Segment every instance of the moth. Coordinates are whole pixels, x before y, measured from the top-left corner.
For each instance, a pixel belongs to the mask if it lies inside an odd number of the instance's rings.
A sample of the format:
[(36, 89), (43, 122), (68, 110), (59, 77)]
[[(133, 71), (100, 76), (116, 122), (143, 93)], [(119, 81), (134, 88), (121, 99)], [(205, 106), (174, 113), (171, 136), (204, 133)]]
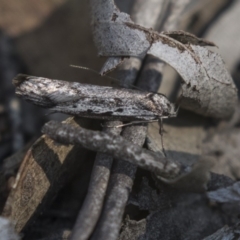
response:
[(160, 122), (164, 118), (176, 117), (177, 113), (175, 106), (162, 94), (143, 91), (105, 86), (101, 86), (56, 80), (40, 77), (31, 76), (20, 74), (13, 79), (13, 83), (16, 88), (16, 94), (24, 99), (42, 107), (48, 108), (53, 112), (58, 112), (72, 115), (80, 117), (107, 120), (133, 121), (138, 122), (151, 122), (158, 121)]

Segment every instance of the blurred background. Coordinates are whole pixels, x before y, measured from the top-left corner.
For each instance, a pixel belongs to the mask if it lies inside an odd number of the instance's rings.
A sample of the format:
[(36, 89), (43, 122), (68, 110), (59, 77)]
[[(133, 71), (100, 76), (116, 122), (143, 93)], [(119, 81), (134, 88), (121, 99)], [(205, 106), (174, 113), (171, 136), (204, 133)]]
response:
[[(21, 149), (25, 143), (34, 136), (39, 135), (42, 124), (49, 118), (58, 118), (62, 119), (65, 117), (58, 115), (46, 116), (45, 111), (24, 102), (19, 99), (15, 98), (14, 89), (11, 82), (14, 76), (19, 73), (24, 73), (32, 75), (71, 81), (78, 81), (90, 83), (96, 82), (95, 77), (88, 72), (73, 68), (68, 65), (72, 64), (86, 66), (96, 69), (99, 69), (104, 60), (97, 57), (97, 52), (94, 46), (91, 34), (90, 17), (88, 1), (84, 0), (78, 1), (74, 0), (66, 1), (67, 0), (21, 1), (9, 1), (1, 0), (0, 3), (0, 160)], [(100, 83), (104, 84), (104, 79)]]

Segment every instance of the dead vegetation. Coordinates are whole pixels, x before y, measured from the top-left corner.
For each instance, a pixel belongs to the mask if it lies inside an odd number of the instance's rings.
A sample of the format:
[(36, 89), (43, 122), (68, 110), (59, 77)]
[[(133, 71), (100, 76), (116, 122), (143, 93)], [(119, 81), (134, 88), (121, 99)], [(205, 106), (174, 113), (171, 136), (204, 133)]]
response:
[[(1, 210), (0, 239), (41, 239), (48, 240), (67, 239), (76, 240), (93, 239), (97, 240), (114, 239), (128, 240), (167, 239), (240, 239), (239, 228), (240, 173), (239, 152), (239, 107), (238, 98), (240, 51), (240, 29), (237, 23), (240, 9), (239, 1), (218, 0), (213, 2), (192, 0), (150, 0), (118, 1), (91, 0), (89, 9), (86, 1), (50, 1), (32, 9), (40, 14), (31, 23), (32, 13), (23, 21), (15, 20), (14, 24), (5, 17), (1, 24), (0, 47), (0, 157), (1, 161), (0, 172)], [(177, 117), (164, 120), (163, 130), (164, 154), (158, 123), (145, 123), (117, 128), (126, 119), (119, 117), (111, 118), (114, 114), (106, 111), (104, 117), (88, 111), (84, 119), (82, 113), (69, 110), (73, 103), (80, 102), (79, 93), (70, 87), (75, 85), (43, 78), (31, 88), (25, 86), (18, 76), (14, 81), (18, 98), (11, 82), (18, 73), (22, 73), (72, 81), (104, 85), (111, 84), (88, 73), (68, 68), (71, 63), (92, 67), (103, 66), (99, 72), (103, 75), (113, 70), (119, 87), (130, 88), (134, 85), (139, 91), (159, 92), (180, 107)], [(75, 115), (71, 118), (60, 114), (46, 115), (47, 111), (25, 102), (24, 99), (55, 111)], [(13, 9), (3, 0), (0, 3), (8, 11), (30, 11), (24, 2)], [(105, 57), (105, 63), (96, 61), (97, 53), (90, 39), (94, 39), (99, 55)], [(97, 106), (101, 104), (99, 95), (94, 100)], [(95, 89), (94, 91), (83, 97), (93, 97)]]

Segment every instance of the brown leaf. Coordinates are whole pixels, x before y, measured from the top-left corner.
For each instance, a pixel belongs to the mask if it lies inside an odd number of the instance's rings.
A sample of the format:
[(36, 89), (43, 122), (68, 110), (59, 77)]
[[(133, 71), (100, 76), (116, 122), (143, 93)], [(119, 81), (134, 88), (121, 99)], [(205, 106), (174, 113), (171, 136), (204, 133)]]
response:
[[(45, 205), (51, 201), (57, 192), (74, 174), (85, 159), (87, 155), (86, 150), (72, 145), (64, 146), (56, 143), (45, 135), (44, 135), (38, 139), (28, 151), (21, 165), (4, 208), (2, 215), (13, 221), (16, 225), (15, 227), (18, 232), (22, 230), (30, 219), (41, 212)], [(77, 121), (72, 118), (68, 118), (67, 123), (77, 126), (78, 125)]]

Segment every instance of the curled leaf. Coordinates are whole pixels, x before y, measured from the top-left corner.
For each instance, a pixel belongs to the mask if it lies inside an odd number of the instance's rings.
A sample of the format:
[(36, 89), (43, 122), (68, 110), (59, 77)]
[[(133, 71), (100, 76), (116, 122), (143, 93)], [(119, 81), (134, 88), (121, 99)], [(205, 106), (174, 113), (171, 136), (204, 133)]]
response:
[(148, 53), (160, 58), (172, 66), (181, 76), (183, 80), (182, 85), (181, 106), (185, 108), (206, 116), (210, 116), (220, 118), (226, 118), (232, 115), (237, 101), (237, 91), (230, 75), (225, 68), (221, 57), (217, 54), (203, 47), (195, 45), (191, 45), (187, 46), (173, 39), (164, 36), (165, 41), (159, 41), (153, 44)]
[(237, 90), (230, 75), (225, 68), (224, 63), (219, 54), (213, 52), (203, 47), (207, 45), (213, 46), (214, 44), (208, 41), (198, 38), (191, 34), (180, 31), (158, 33), (150, 29), (148, 29), (134, 23), (127, 14), (121, 12), (117, 9), (112, 0), (104, 1), (99, 1), (93, 0), (94, 4), (93, 17), (93, 30), (95, 42), (100, 55), (118, 57), (125, 56), (142, 56), (148, 53), (153, 55), (161, 59), (173, 67), (182, 77), (182, 87), (181, 106), (197, 113), (207, 116), (219, 118), (228, 118), (233, 114), (237, 99)]

